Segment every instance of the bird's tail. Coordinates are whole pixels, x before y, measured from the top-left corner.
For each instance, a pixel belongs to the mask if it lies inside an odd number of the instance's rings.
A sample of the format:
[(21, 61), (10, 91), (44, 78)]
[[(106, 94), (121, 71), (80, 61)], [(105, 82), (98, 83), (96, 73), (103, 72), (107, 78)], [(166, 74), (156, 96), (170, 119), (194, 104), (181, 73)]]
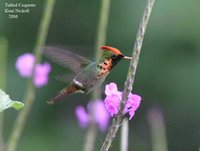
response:
[(55, 97), (52, 98), (47, 101), (48, 104), (54, 104), (62, 99), (66, 96), (74, 93), (77, 93), (79, 89), (77, 86), (73, 85), (68, 85), (70, 86), (66, 87), (60, 91), (58, 93)]

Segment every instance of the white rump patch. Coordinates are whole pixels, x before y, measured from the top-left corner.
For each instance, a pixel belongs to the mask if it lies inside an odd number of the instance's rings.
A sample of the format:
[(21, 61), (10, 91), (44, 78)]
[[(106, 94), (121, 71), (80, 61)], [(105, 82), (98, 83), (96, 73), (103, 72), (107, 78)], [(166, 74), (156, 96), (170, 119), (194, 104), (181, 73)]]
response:
[(83, 84), (82, 83), (78, 81), (77, 81), (74, 77), (73, 82), (80, 87), (83, 87)]

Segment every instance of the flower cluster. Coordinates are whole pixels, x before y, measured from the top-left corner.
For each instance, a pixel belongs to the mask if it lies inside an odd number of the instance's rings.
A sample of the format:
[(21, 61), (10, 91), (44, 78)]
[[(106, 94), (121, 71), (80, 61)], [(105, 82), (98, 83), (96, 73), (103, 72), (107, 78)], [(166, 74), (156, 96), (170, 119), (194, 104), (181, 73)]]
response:
[[(118, 113), (120, 105), (120, 101), (122, 100), (122, 92), (118, 91), (117, 85), (114, 83), (109, 83), (111, 84), (107, 84), (105, 90), (106, 97), (104, 101), (105, 105), (105, 106), (107, 110), (110, 114), (112, 116), (116, 115)], [(125, 113), (123, 114), (129, 113), (129, 119), (130, 121), (133, 117), (140, 104), (141, 100), (141, 97), (138, 95), (130, 93), (128, 97), (127, 103), (123, 112)]]
[[(120, 105), (120, 101), (122, 100), (122, 92), (118, 91), (117, 85), (115, 83), (111, 83), (106, 85), (105, 92), (106, 97), (104, 100), (104, 104), (102, 100), (98, 100), (89, 102), (86, 109), (82, 106), (80, 106), (76, 107), (75, 112), (77, 118), (79, 122), (80, 127), (85, 128), (90, 124), (92, 118), (94, 118), (93, 120), (98, 124), (99, 128), (101, 131), (105, 131), (108, 125), (109, 119), (118, 113)], [(125, 107), (123, 112), (124, 114), (129, 113), (129, 119), (130, 121), (133, 117), (136, 111), (140, 105), (141, 99), (142, 98), (138, 95), (130, 93), (128, 97), (127, 103)], [(110, 116), (109, 114), (110, 112)]]
[[(105, 131), (107, 128), (109, 122), (109, 118), (110, 118), (109, 114), (106, 110), (104, 104), (102, 100), (96, 100), (94, 101), (90, 101), (87, 106), (87, 112), (86, 109), (82, 106), (77, 106), (75, 110), (75, 114), (78, 120), (80, 127), (85, 128), (90, 124), (92, 120), (96, 121), (95, 122), (98, 126), (101, 131)], [(93, 117), (94, 119), (92, 119)]]
[[(35, 56), (33, 54), (29, 53), (25, 53), (17, 58), (16, 65), (15, 65), (18, 72), (19, 72), (20, 76), (25, 77), (31, 77), (33, 73), (33, 68), (35, 60)], [(44, 64), (37, 64), (35, 70), (33, 78), (33, 82), (36, 87), (41, 87), (47, 84), (48, 82), (48, 76), (51, 70), (51, 68), (50, 64), (46, 63), (42, 63)]]

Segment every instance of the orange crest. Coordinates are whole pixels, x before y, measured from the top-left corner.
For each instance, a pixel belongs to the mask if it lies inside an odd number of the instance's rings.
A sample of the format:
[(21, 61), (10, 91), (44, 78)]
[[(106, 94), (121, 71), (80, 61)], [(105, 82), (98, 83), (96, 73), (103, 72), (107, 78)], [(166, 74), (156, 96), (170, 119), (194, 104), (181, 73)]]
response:
[(109, 46), (101, 46), (100, 48), (104, 50), (107, 50), (112, 52), (116, 55), (121, 55), (123, 53), (119, 52), (121, 51), (116, 48)]

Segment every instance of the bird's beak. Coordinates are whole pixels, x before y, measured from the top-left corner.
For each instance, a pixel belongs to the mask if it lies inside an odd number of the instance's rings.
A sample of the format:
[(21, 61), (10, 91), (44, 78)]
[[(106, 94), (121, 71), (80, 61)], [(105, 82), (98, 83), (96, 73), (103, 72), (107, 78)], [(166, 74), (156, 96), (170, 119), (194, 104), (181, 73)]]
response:
[(130, 60), (132, 60), (132, 57), (124, 56), (123, 59)]

